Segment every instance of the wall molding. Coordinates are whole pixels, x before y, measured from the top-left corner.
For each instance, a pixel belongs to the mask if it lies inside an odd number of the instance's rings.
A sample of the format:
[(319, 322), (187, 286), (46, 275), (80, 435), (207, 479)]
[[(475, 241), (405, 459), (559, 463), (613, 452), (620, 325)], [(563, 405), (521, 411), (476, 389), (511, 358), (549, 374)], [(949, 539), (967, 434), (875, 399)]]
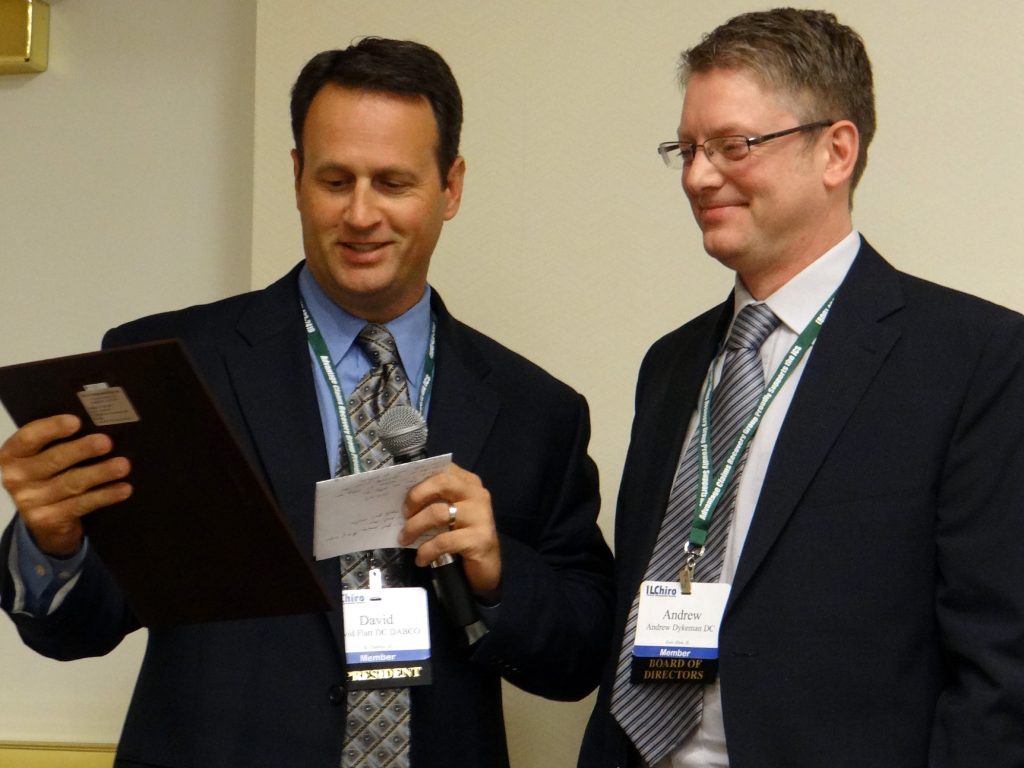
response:
[(30, 741), (0, 741), (0, 765), (15, 765), (21, 768), (109, 768), (113, 765), (116, 745), (103, 743), (40, 742)]

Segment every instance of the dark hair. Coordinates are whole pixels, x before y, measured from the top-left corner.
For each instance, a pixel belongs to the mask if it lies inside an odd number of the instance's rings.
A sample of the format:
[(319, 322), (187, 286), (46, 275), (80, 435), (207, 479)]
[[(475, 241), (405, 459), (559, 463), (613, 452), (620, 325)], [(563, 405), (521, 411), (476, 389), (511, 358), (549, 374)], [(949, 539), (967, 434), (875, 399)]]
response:
[(857, 126), (860, 139), (859, 155), (851, 178), (851, 194), (863, 173), (867, 160), (867, 150), (875, 132), (876, 122), (872, 71), (862, 38), (851, 28), (839, 23), (835, 15), (824, 11), (780, 8), (736, 16), (704, 37), (700, 43), (680, 56), (680, 80), (684, 88), (691, 75), (718, 68), (746, 70), (759, 79), (764, 86), (795, 96), (798, 108), (808, 110), (799, 116), (802, 123), (823, 119), (849, 120)]
[(321, 88), (327, 84), (369, 91), (425, 97), (431, 106), (437, 126), (439, 138), (436, 154), (442, 187), (446, 186), (448, 171), (458, 154), (463, 113), (460, 91), (452, 73), (444, 59), (432, 49), (417, 42), (368, 37), (345, 49), (320, 52), (306, 63), (291, 91), (291, 125), (300, 168), (303, 162), (302, 131), (311, 103)]

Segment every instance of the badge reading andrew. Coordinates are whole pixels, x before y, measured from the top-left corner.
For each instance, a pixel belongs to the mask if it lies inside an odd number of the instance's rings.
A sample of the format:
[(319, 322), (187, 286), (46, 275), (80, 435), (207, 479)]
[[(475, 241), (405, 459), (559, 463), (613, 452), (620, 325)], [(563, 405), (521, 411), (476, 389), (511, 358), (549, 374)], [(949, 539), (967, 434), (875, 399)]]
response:
[(363, 589), (343, 591), (343, 606), (348, 689), (366, 689), (426, 685), (431, 683), (430, 642), (426, 591), (422, 588), (389, 588), (380, 590)]
[(691, 594), (683, 594), (678, 582), (664, 582), (644, 581), (641, 586), (637, 627), (632, 657), (631, 682), (688, 682), (704, 684), (713, 682), (717, 674), (719, 652), (718, 643), (719, 628), (731, 585), (716, 583), (693, 583)]

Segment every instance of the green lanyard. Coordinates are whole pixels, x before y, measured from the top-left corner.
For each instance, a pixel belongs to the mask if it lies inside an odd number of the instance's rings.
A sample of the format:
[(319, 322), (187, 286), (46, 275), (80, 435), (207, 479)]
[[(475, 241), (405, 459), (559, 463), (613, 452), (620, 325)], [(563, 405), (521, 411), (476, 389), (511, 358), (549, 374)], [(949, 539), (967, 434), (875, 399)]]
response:
[(696, 558), (703, 553), (712, 517), (720, 502), (743, 452), (761, 424), (765, 412), (807, 351), (813, 346), (835, 298), (834, 292), (798, 337), (764, 389), (757, 405), (742, 427), (716, 476), (712, 479), (711, 432), (712, 376), (705, 382), (698, 422), (699, 452), (699, 473), (697, 501), (688, 541), (684, 547), (685, 561), (680, 573), (680, 579), (684, 592), (689, 593)]
[[(363, 468), (359, 459), (359, 452), (345, 398), (326, 343), (304, 301), (300, 298), (301, 306), (309, 343), (317, 357), (321, 371), (334, 398), (339, 428), (353, 474), (362, 472)], [(429, 339), (424, 361), (424, 370), (417, 403), (417, 410), (422, 414), (429, 399), (434, 377), (436, 334), (436, 319), (432, 314), (431, 319)]]

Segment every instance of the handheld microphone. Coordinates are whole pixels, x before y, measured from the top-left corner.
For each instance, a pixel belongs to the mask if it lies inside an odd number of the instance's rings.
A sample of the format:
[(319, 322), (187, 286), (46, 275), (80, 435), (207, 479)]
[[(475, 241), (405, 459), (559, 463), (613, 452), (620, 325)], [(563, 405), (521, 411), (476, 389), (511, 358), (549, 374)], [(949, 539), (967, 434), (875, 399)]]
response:
[[(479, 616), (463, 570), (457, 557), (446, 553), (431, 563), (431, 578), (436, 595), (453, 622), (464, 630), (468, 643), (472, 645), (487, 633), (488, 629)], [(396, 405), (384, 412), (377, 421), (378, 438), (397, 463), (406, 463), (426, 458), (427, 426), (422, 415), (413, 407), (406, 405)]]

